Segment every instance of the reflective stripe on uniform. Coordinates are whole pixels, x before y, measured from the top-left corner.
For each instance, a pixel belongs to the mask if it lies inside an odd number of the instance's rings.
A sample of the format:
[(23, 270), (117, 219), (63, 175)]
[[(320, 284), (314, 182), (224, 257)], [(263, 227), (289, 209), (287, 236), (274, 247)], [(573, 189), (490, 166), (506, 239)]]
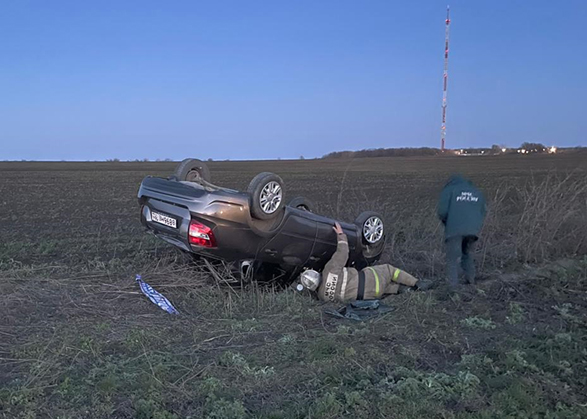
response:
[(393, 276), (393, 281), (396, 282), (397, 282), (397, 280), (399, 276), (401, 271), (399, 270), (401, 269), (396, 269), (396, 270)]
[(343, 268), (343, 280), (341, 288), (341, 299), (344, 300), (345, 298), (346, 289), (348, 277), (348, 273), (347, 268)]
[(375, 295), (376, 297), (379, 295), (380, 289), (380, 282), (379, 277), (376, 271), (371, 267), (368, 268), (373, 272), (375, 279)]

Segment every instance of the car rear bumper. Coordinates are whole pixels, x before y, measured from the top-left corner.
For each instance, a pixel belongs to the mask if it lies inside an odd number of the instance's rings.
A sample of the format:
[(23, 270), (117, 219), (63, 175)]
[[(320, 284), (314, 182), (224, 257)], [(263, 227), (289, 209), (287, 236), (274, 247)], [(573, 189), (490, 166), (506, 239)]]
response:
[[(256, 236), (254, 232), (245, 225), (200, 214), (193, 214), (188, 209), (152, 198), (146, 198), (141, 207), (141, 223), (158, 237), (175, 246), (185, 251), (195, 253), (203, 256), (232, 261), (255, 258), (260, 238)], [(215, 238), (216, 247), (207, 247), (195, 245), (189, 242), (189, 226), (192, 219), (211, 228)], [(173, 218), (177, 221), (177, 228), (171, 227), (155, 222), (150, 215), (154, 211)]]
[[(239, 192), (223, 189), (205, 189), (197, 185), (151, 177), (147, 177), (142, 182), (138, 192), (138, 199), (141, 206), (141, 223), (161, 239), (185, 251), (208, 257), (233, 261), (255, 258), (259, 245), (265, 239), (255, 233), (249, 224), (250, 218), (247, 195)], [(215, 238), (215, 247), (207, 247), (191, 244), (188, 237), (190, 223), (192, 219), (210, 228)], [(154, 211), (176, 220), (176, 227), (170, 227), (154, 221), (149, 215)]]

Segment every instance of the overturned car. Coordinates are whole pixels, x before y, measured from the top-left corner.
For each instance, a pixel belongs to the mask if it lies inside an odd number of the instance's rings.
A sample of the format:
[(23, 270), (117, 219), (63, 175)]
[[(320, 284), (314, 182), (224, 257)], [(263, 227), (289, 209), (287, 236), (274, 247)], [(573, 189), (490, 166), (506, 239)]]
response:
[[(298, 196), (285, 205), (285, 184), (278, 175), (267, 172), (260, 173), (252, 179), (246, 193), (214, 185), (211, 181), (210, 171), (205, 163), (196, 159), (186, 159), (178, 165), (173, 175), (167, 178), (147, 176), (141, 183), (138, 193), (141, 223), (158, 237), (186, 252), (202, 257), (222, 260), (229, 263), (243, 280), (258, 274), (271, 272), (287, 279), (296, 275), (304, 268), (321, 270), (336, 250), (337, 240), (333, 227), (335, 220), (312, 212), (312, 204), (306, 199)], [(377, 262), (383, 250), (385, 234), (382, 217), (377, 212), (367, 211), (360, 214), (353, 223), (340, 222), (349, 242), (349, 265), (359, 269)]]

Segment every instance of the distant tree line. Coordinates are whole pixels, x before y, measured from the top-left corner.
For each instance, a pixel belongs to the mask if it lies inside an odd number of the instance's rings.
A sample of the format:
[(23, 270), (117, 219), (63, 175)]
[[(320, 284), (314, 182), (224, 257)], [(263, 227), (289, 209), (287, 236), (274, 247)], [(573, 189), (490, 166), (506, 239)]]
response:
[(388, 148), (366, 149), (355, 151), (346, 151), (332, 152), (323, 156), (326, 159), (342, 159), (368, 157), (399, 157), (422, 156), (432, 156), (441, 154), (441, 149), (425, 147), (419, 148)]
[[(354, 151), (342, 151), (332, 152), (323, 156), (324, 159), (345, 159), (371, 157), (400, 157), (423, 156), (433, 156), (443, 154), (439, 148), (420, 147), (422, 148), (388, 148), (366, 149)], [(468, 155), (495, 155), (509, 153), (515, 153), (519, 150), (526, 150), (527, 153), (545, 153), (549, 152), (550, 148), (540, 143), (528, 142), (524, 142), (517, 148), (511, 148), (504, 145), (495, 144), (490, 147), (470, 148), (464, 148), (455, 150), (457, 154)], [(574, 152), (585, 151), (587, 148), (583, 147), (576, 147), (574, 148), (559, 148), (560, 151)], [(303, 159), (302, 155), (299, 159)]]

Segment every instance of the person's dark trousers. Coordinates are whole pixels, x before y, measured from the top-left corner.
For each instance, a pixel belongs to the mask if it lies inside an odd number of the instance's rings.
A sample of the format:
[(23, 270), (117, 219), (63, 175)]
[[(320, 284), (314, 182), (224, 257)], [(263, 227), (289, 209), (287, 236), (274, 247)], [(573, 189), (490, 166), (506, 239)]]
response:
[(461, 266), (465, 274), (465, 277), (468, 283), (475, 283), (475, 266), (473, 257), (474, 245), (477, 240), (477, 236), (457, 236), (446, 239), (446, 253), (447, 275), (450, 288), (454, 289), (458, 285), (459, 261), (459, 257), (461, 262)]

